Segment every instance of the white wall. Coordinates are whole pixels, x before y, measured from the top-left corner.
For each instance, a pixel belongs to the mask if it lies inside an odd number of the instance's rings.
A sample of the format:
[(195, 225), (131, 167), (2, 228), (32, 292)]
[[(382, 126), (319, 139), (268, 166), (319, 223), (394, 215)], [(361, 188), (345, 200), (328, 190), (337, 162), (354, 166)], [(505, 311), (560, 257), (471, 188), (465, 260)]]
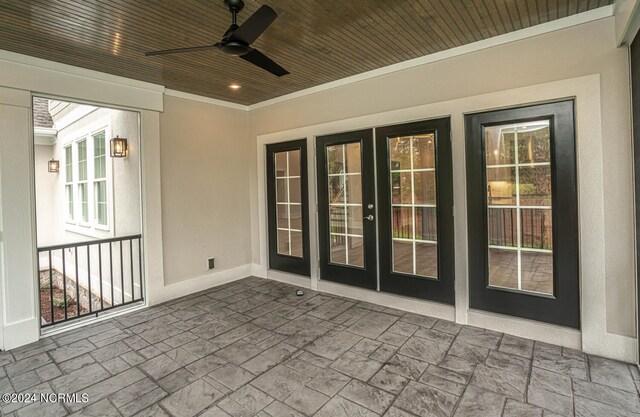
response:
[[(584, 24), (365, 80), (250, 110), (252, 135), (260, 140), (254, 152), (252, 166), (261, 167), (261, 145), (267, 141), (293, 139), (308, 134), (331, 133), (324, 128), (329, 125), (334, 132), (405, 121), (450, 115), (460, 123), (460, 129), (454, 129), (454, 192), (456, 212), (456, 271), (457, 289), (466, 282), (466, 235), (464, 137), (461, 122), (462, 113), (556, 98), (552, 92), (545, 97), (535, 93), (535, 86), (592, 75), (598, 75), (598, 105), (590, 117), (598, 117), (597, 134), (602, 135), (602, 151), (597, 155), (601, 162), (591, 167), (592, 172), (579, 171), (579, 175), (602, 188), (602, 198), (594, 195), (594, 202), (602, 205), (601, 212), (596, 207), (587, 215), (581, 211), (582, 218), (602, 224), (601, 233), (594, 236), (587, 252), (582, 252), (582, 273), (593, 273), (593, 267), (602, 273), (593, 279), (602, 281), (597, 299), (588, 300), (603, 305), (602, 314), (583, 323), (584, 329), (595, 326), (606, 339), (588, 349), (631, 361), (635, 361), (635, 290), (632, 167), (629, 97), (630, 92), (627, 49), (617, 48), (614, 18), (610, 17)], [(255, 170), (252, 176), (252, 259), (264, 267), (264, 252), (260, 247), (265, 237), (260, 234), (262, 194), (261, 174)], [(417, 114), (408, 110), (424, 106), (448, 103), (462, 99), (462, 104), (453, 107), (441, 106)], [(496, 93), (502, 101), (486, 100), (484, 106), (472, 105), (474, 97), (482, 97)], [(457, 305), (456, 312), (457, 319), (467, 320), (469, 312)], [(529, 93), (524, 95), (514, 93), (529, 86)], [(597, 265), (589, 263), (601, 253), (602, 257)], [(577, 127), (585, 137), (586, 122)], [(576, 95), (568, 89), (568, 96)], [(586, 206), (592, 203), (582, 200)]]
[[(250, 145), (248, 133), (248, 113), (244, 111), (169, 96), (165, 96), (165, 111), (160, 115), (164, 265), (166, 283), (171, 284), (246, 265), (251, 263), (250, 240), (251, 236), (249, 210), (249, 174), (252, 169), (247, 162), (250, 156)], [(211, 272), (207, 268), (208, 257), (215, 257), (216, 268)]]
[[(39, 236), (44, 239), (40, 242), (54, 242), (53, 236), (55, 236), (59, 223), (59, 204), (58, 176), (63, 174), (48, 172), (48, 161), (54, 158), (53, 145), (35, 145), (34, 151), (35, 155), (34, 164), (34, 168), (36, 183), (36, 192), (38, 196), (36, 199), (36, 206), (37, 228)], [(47, 240), (47, 236), (52, 237)], [(61, 158), (55, 157), (59, 160)]]

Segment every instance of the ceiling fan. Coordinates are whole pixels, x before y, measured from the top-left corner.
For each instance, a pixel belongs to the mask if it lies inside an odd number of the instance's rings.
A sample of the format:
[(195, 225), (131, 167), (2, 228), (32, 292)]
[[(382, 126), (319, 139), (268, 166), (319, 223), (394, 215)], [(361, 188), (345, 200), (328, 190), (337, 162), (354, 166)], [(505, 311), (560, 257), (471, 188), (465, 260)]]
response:
[(277, 13), (269, 6), (263, 5), (240, 26), (237, 23), (237, 14), (244, 8), (244, 2), (241, 0), (224, 0), (224, 2), (232, 14), (232, 23), (223, 36), (222, 40), (212, 45), (199, 46), (155, 51), (145, 53), (146, 56), (166, 55), (170, 54), (179, 53), (218, 49), (227, 54), (239, 57), (279, 77), (289, 74), (289, 72), (265, 55), (250, 46), (271, 24), (277, 17)]

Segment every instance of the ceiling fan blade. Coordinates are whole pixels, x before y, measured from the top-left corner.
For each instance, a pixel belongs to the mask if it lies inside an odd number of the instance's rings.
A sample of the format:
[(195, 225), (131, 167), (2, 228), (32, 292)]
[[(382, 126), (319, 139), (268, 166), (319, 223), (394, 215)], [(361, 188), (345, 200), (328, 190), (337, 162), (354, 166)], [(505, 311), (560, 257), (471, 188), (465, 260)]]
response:
[(240, 41), (249, 44), (253, 43), (273, 22), (278, 16), (276, 12), (270, 7), (266, 5), (263, 5), (252, 15), (237, 29), (230, 35), (230, 41)]
[(249, 52), (239, 57), (271, 73), (279, 77), (289, 74), (289, 72), (285, 69), (263, 54), (255, 49), (253, 49)]
[(154, 51), (145, 53), (145, 56), (165, 55), (170, 54), (200, 51), (213, 49), (217, 49), (220, 47), (220, 43), (217, 43), (213, 45), (200, 46), (183, 48)]

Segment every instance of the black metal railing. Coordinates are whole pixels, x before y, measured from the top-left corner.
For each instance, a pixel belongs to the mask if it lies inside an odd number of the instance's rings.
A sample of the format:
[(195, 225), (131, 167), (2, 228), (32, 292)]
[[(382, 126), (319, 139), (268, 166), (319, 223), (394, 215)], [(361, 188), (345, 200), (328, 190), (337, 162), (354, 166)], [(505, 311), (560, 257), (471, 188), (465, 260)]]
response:
[(415, 207), (415, 215), (412, 220), (412, 211), (410, 207), (392, 207), (392, 218), (393, 223), (392, 228), (393, 234), (393, 238), (408, 239), (412, 239), (414, 232), (414, 226), (413, 222), (415, 222), (415, 240), (424, 240), (437, 241), (437, 207)]
[(121, 237), (42, 247), (38, 248), (38, 253), (40, 292), (40, 302), (42, 322), (41, 327), (45, 327), (75, 319), (93, 315), (97, 317), (98, 313), (144, 300), (142, 238), (141, 234)]
[[(520, 246), (524, 248), (543, 249), (552, 249), (552, 233), (551, 210), (547, 209), (528, 209), (520, 209), (521, 234), (520, 238), (521, 242)], [(488, 212), (488, 221), (489, 243), (491, 245), (513, 247), (518, 246), (517, 231), (517, 209), (513, 208), (491, 208)]]

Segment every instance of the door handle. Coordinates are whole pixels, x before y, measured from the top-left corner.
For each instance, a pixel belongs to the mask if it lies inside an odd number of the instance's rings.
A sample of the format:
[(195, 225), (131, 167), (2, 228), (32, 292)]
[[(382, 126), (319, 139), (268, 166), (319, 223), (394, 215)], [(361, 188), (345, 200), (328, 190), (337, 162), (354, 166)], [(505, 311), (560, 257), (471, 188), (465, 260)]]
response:
[(370, 215), (367, 216), (362, 219), (364, 220), (372, 221), (374, 220), (374, 216), (370, 214)]

